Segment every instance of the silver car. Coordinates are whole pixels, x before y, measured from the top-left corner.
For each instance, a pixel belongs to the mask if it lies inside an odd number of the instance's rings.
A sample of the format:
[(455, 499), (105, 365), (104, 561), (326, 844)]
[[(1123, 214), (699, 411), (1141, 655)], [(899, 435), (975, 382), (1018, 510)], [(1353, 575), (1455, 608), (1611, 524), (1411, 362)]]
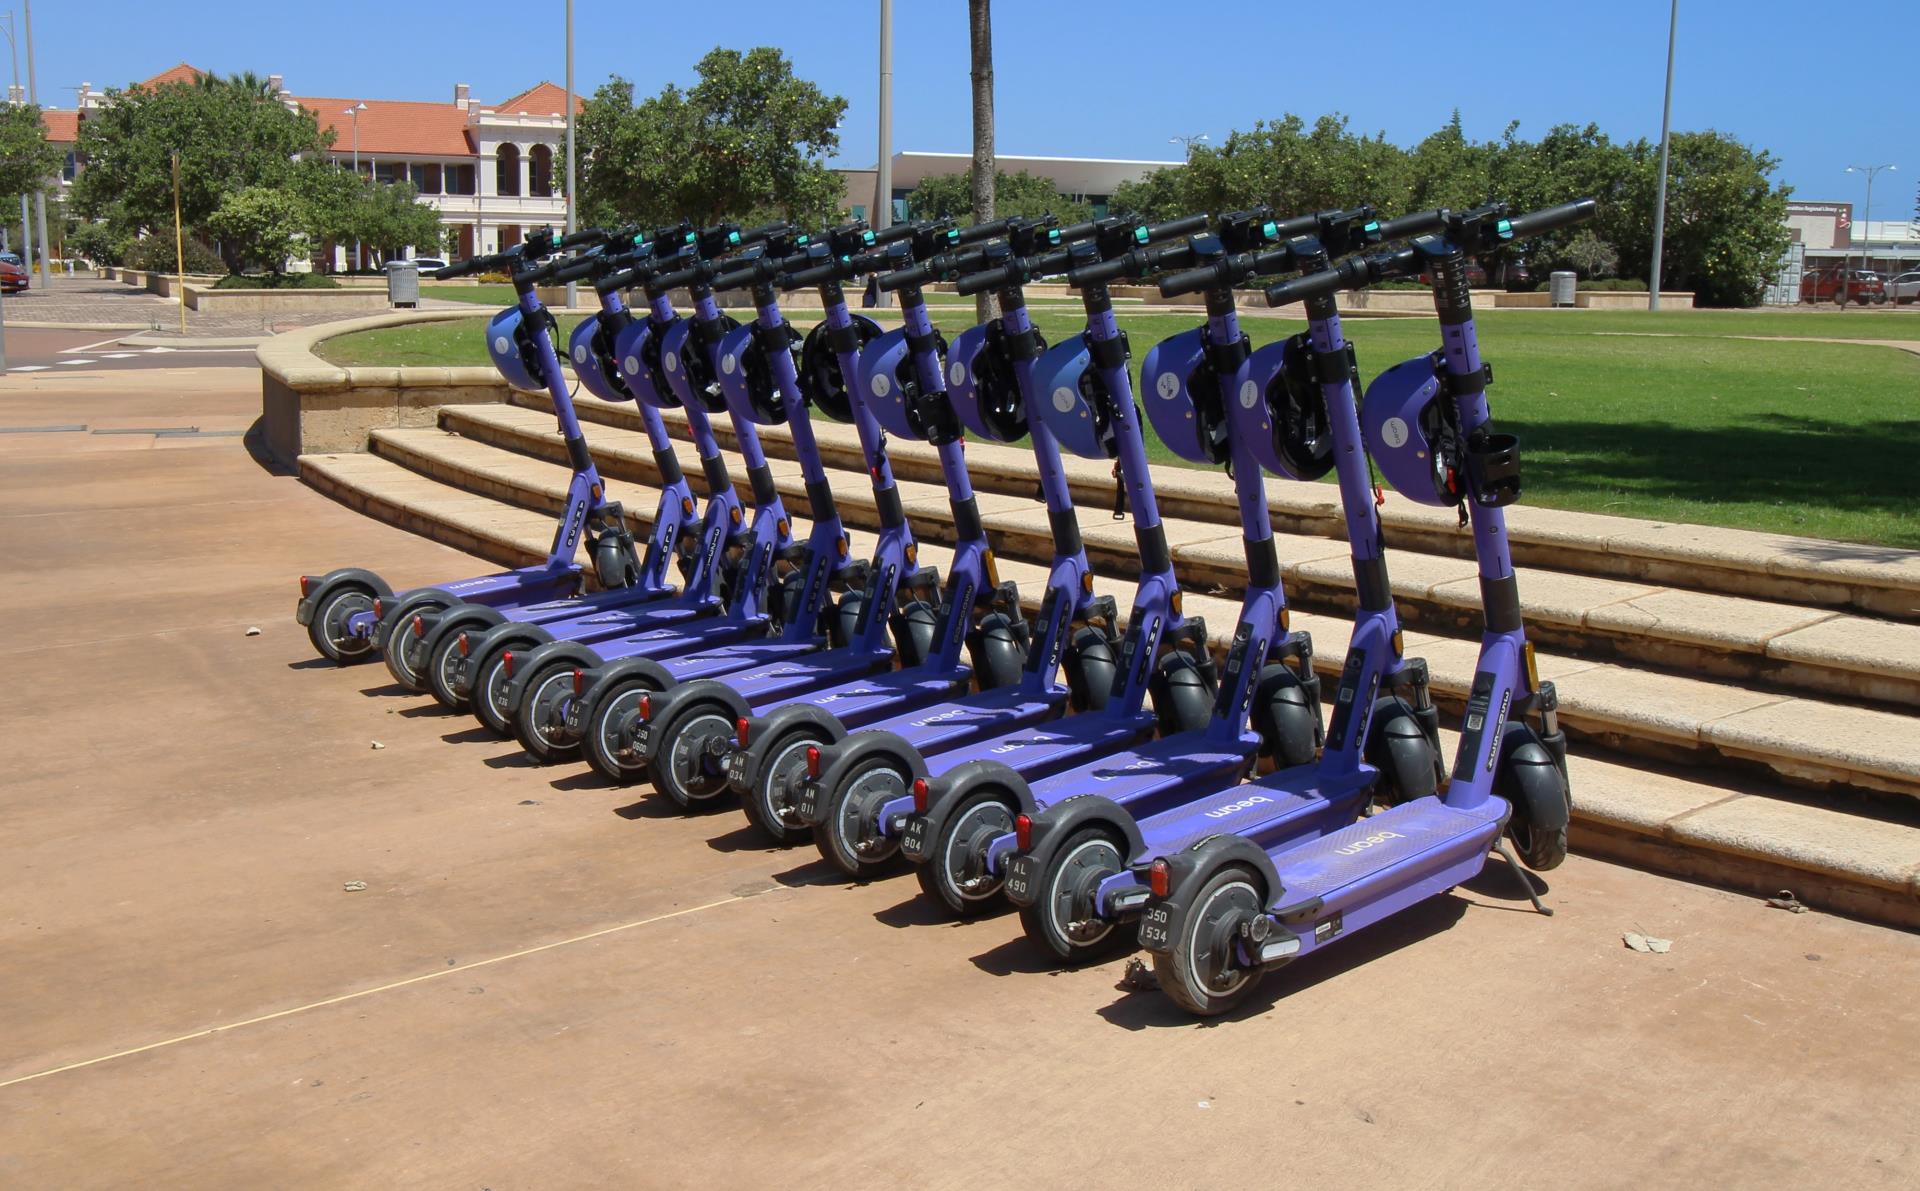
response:
[(1887, 283), (1888, 298), (1898, 304), (1908, 304), (1920, 299), (1920, 270), (1900, 274)]

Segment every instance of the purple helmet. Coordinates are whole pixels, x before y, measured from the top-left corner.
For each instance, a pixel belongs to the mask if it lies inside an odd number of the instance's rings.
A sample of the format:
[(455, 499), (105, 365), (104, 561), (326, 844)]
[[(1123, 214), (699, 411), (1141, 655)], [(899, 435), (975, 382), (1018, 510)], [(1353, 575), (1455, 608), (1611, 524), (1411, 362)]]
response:
[(1248, 372), (1231, 410), (1235, 435), (1245, 434), (1263, 468), (1286, 479), (1317, 480), (1333, 467), (1334, 452), (1330, 419), (1324, 392), (1315, 372), (1309, 337), (1303, 333), (1262, 347), (1250, 356)]
[(1154, 430), (1169, 449), (1184, 459), (1200, 464), (1217, 464), (1227, 460), (1229, 425), (1223, 413), (1217, 374), (1207, 358), (1205, 328), (1196, 328), (1167, 337), (1149, 350), (1142, 363), (1141, 380), (1142, 401)]
[(656, 333), (649, 319), (634, 319), (618, 331), (614, 338), (614, 355), (622, 381), (640, 403), (661, 409), (677, 408), (681, 403), (664, 380), (661, 358), (661, 342), (664, 336)]
[[(515, 306), (501, 311), (490, 320), (487, 330), (487, 347), (495, 367), (509, 384), (516, 388), (538, 391), (548, 388), (541, 376), (542, 364), (533, 329), (522, 310)], [(555, 334), (552, 316), (543, 312), (551, 340)]]
[(1034, 387), (1043, 421), (1063, 446), (1077, 454), (1091, 458), (1112, 459), (1118, 452), (1110, 421), (1110, 405), (1103, 381), (1090, 365), (1090, 352), (1084, 331), (1048, 349), (1035, 363)]
[(633, 395), (622, 379), (612, 354), (613, 335), (603, 321), (607, 316), (603, 315), (582, 320), (573, 330), (568, 349), (573, 368), (583, 387), (596, 396), (611, 402), (633, 401)]
[(1361, 409), (1362, 432), (1368, 451), (1388, 483), (1400, 494), (1418, 503), (1439, 506), (1458, 506), (1464, 494), (1463, 462), (1459, 439), (1433, 356), (1422, 356), (1402, 362), (1376, 377), (1366, 390)]
[[(760, 425), (778, 425), (788, 421), (789, 412), (775, 382), (767, 356), (755, 339), (756, 327), (752, 324), (735, 327), (723, 336), (717, 350), (717, 378), (721, 391), (734, 415)], [(801, 337), (789, 324), (781, 323), (790, 353)]]
[[(916, 440), (928, 439), (933, 423), (953, 420), (945, 392), (931, 396), (922, 393), (911, 352), (906, 343), (907, 331), (902, 328), (886, 332), (871, 340), (861, 351), (859, 366), (860, 391), (872, 416), (888, 433)], [(937, 355), (944, 357), (948, 346), (944, 338), (935, 332)]]
[(956, 416), (967, 429), (991, 441), (1016, 442), (1028, 436), (1027, 411), (1007, 349), (1004, 326), (998, 318), (961, 332), (947, 352), (948, 395)]
[[(661, 369), (674, 396), (682, 403), (696, 402), (708, 412), (717, 413), (727, 412), (727, 404), (714, 377), (712, 365), (690, 342), (692, 322), (682, 318), (668, 328), (660, 344)], [(739, 325), (729, 316), (722, 316), (722, 330), (731, 330)]]

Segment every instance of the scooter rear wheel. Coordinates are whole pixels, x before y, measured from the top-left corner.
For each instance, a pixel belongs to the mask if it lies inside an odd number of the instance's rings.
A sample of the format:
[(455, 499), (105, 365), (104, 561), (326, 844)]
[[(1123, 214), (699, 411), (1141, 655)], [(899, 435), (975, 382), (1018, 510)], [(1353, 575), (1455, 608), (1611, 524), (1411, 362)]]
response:
[(573, 696), (573, 665), (567, 661), (545, 666), (529, 680), (524, 698), (513, 716), (512, 726), (515, 737), (529, 756), (542, 765), (577, 759), (581, 752), (581, 742), (570, 738), (564, 730), (563, 711), (564, 701)]
[(583, 743), (586, 759), (594, 770), (611, 781), (623, 785), (639, 784), (649, 781), (649, 765), (621, 752), (626, 742), (621, 739), (631, 720), (637, 717), (641, 700), (654, 691), (651, 685), (638, 679), (624, 679), (592, 694), (592, 703), (582, 710), (585, 733)]
[(743, 799), (745, 811), (750, 820), (778, 844), (784, 846), (801, 845), (813, 838), (813, 829), (807, 825), (790, 822), (784, 812), (792, 810), (795, 789), (806, 768), (806, 750), (827, 742), (803, 728), (788, 732), (764, 751), (765, 761), (755, 776), (753, 786)]
[(880, 750), (862, 757), (859, 765), (828, 793), (812, 833), (821, 855), (849, 878), (865, 881), (884, 874), (900, 862), (899, 838), (879, 834), (873, 827), (873, 817), (883, 803), (907, 795), (914, 771), (907, 759)]
[(382, 657), (390, 673), (399, 684), (416, 694), (428, 691), (427, 665), (428, 657), (426, 636), (415, 636), (412, 625), (416, 617), (437, 614), (448, 606), (443, 598), (423, 597), (400, 608)]
[(371, 636), (355, 636), (347, 627), (349, 619), (359, 612), (371, 613), (374, 598), (371, 589), (355, 584), (343, 584), (327, 596), (316, 610), (307, 627), (310, 641), (319, 655), (340, 665), (356, 664), (372, 656)]
[(969, 796), (948, 818), (925, 863), (916, 867), (916, 875), (924, 893), (961, 918), (974, 918), (1001, 905), (1002, 880), (971, 872), (975, 849), (983, 853), (988, 839), (1014, 831), (1015, 806), (1003, 792), (983, 789)]
[(723, 708), (705, 702), (675, 709), (665, 721), (652, 724), (658, 742), (649, 765), (655, 786), (684, 811), (708, 810), (717, 805), (729, 791), (725, 774), (707, 762), (706, 741), (714, 735), (731, 739), (735, 730), (734, 718)]
[(436, 635), (429, 653), (425, 669), (430, 691), (437, 702), (450, 710), (459, 711), (471, 709), (467, 696), (456, 690), (453, 666), (464, 660), (459, 651), (461, 632), (443, 632)]
[(1100, 959), (1118, 950), (1128, 939), (1117, 920), (1093, 918), (1093, 892), (1099, 881), (1123, 869), (1125, 861), (1122, 848), (1105, 831), (1090, 826), (1075, 833), (1053, 857), (1040, 880), (1034, 904), (1019, 909), (1023, 929), (1028, 938), (1067, 965), (1078, 965)]
[(1244, 866), (1235, 864), (1222, 868), (1207, 881), (1193, 901), (1170, 951), (1154, 953), (1154, 968), (1161, 988), (1177, 1005), (1198, 1016), (1218, 1016), (1235, 1008), (1252, 992), (1260, 977), (1260, 972), (1241, 964), (1236, 945), (1238, 923), (1264, 910), (1264, 897), (1257, 877)]

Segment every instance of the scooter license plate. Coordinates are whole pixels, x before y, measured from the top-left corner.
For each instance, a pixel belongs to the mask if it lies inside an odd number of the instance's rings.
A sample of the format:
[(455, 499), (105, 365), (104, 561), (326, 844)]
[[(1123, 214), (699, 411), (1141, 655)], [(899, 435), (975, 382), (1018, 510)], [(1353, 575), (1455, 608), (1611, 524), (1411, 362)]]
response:
[(1034, 857), (1027, 855), (1017, 855), (1009, 862), (1005, 884), (1005, 890), (1008, 896), (1021, 904), (1029, 904), (1032, 896), (1031, 892), (1037, 875)]
[(1165, 905), (1158, 905), (1147, 910), (1140, 920), (1139, 943), (1147, 949), (1164, 951), (1170, 947), (1172, 934), (1172, 909)]
[(632, 746), (635, 753), (642, 757), (650, 756), (649, 748), (650, 740), (650, 724), (642, 723), (634, 728), (632, 734)]
[(923, 815), (909, 815), (903, 827), (901, 848), (904, 853), (911, 857), (925, 857), (928, 844), (928, 821)]
[(746, 781), (747, 755), (744, 751), (737, 751), (730, 756), (727, 766), (727, 777), (730, 784), (741, 785)]
[(804, 822), (812, 823), (817, 821), (820, 787), (813, 782), (809, 781), (802, 784), (795, 800), (795, 810), (798, 817)]

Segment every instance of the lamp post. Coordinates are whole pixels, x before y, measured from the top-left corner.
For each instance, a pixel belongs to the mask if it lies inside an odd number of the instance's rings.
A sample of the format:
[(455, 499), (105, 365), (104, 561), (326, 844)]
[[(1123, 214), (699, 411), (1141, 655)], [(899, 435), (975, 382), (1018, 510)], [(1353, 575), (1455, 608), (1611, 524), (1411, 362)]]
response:
[(1662, 287), (1664, 235), (1670, 142), (1670, 124), (1675, 43), (1677, 34), (1677, 16), (1678, 0), (1671, 0), (1669, 37), (1657, 196), (1649, 292), (1649, 309), (1657, 312), (1660, 308), (1660, 291)]
[[(1874, 176), (1879, 172), (1897, 170), (1896, 166), (1891, 163), (1871, 166), (1859, 166), (1851, 165), (1846, 168), (1847, 174), (1864, 173), (1867, 179), (1865, 204), (1862, 221), (1860, 221), (1863, 250), (1863, 268), (1871, 268), (1871, 244), (1870, 237), (1871, 195)], [(1846, 279), (1842, 279), (1842, 292), (1845, 293)], [(1850, 259), (1851, 242), (1847, 258)]]
[(1210, 138), (1206, 133), (1194, 135), (1176, 135), (1168, 139), (1168, 144), (1178, 144), (1183, 146), (1183, 157), (1190, 158), (1192, 149), (1195, 144), (1209, 142)]
[[(575, 145), (573, 0), (566, 0), (565, 19), (566, 165), (566, 230), (569, 235), (576, 231), (577, 210), (576, 206)], [(577, 282), (569, 281), (566, 288), (566, 306), (572, 309), (577, 303)]]
[[(35, 189), (35, 220), (40, 249), (41, 276), (43, 289), (50, 288), (51, 276), (49, 256), (50, 242), (47, 235), (44, 194), (44, 189)], [(31, 11), (31, 0), (23, 0), (29, 100), (34, 106), (38, 107), (33, 51)]]
[[(359, 181), (358, 119), (359, 113), (367, 109), (365, 102), (357, 102), (342, 113), (349, 115), (352, 121), (352, 169)], [(362, 241), (356, 236), (354, 255), (354, 271), (360, 270), (363, 265)]]
[[(871, 225), (876, 231), (888, 228), (892, 223), (892, 13), (892, 0), (879, 0), (879, 119), (878, 124), (879, 154), (877, 163), (875, 200)], [(891, 293), (874, 286), (872, 290), (874, 304), (879, 307), (890, 307), (892, 303)]]
[[(31, 271), (34, 262), (30, 204), (27, 193), (23, 190), (20, 196), (20, 208), (23, 238), (22, 249), (22, 261), (27, 269)], [(5, 32), (11, 50), (13, 87), (17, 90), (20, 82), (18, 45), (15, 35), (13, 11), (9, 10), (5, 14)]]

